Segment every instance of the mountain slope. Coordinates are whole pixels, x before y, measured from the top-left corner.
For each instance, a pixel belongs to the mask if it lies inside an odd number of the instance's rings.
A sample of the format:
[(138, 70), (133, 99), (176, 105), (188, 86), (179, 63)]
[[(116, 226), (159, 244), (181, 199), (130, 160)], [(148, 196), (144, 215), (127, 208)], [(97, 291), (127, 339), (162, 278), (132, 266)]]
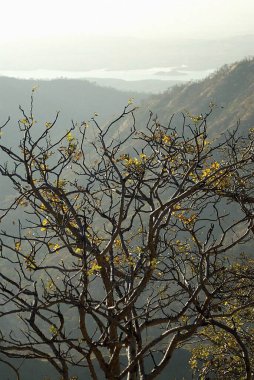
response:
[[(125, 92), (100, 86), (85, 80), (69, 80), (65, 79), (36, 81), (34, 80), (21, 80), (12, 78), (0, 77), (0, 129), (10, 115), (11, 120), (1, 134), (1, 144), (14, 148), (18, 145), (24, 133), (19, 133), (18, 128), (18, 120), (23, 118), (19, 105), (29, 114), (30, 108), (30, 97), (34, 86), (38, 88), (34, 93), (34, 117), (37, 122), (35, 125), (35, 131), (45, 130), (45, 122), (52, 122), (56, 115), (57, 111), (60, 111), (56, 127), (53, 132), (53, 136), (63, 135), (72, 124), (72, 120), (79, 123), (84, 120), (87, 121), (93, 117), (95, 112), (99, 115), (95, 119), (102, 124), (118, 115), (119, 113), (128, 102), (129, 98), (134, 96), (138, 101), (148, 95), (131, 91)], [(7, 194), (12, 193), (9, 182), (6, 178), (0, 177), (1, 200), (3, 200)], [(0, 158), (3, 162), (8, 158), (4, 155), (0, 153)]]
[(100, 86), (85, 80), (58, 79), (56, 80), (42, 80), (38, 81), (32, 80), (23, 80), (11, 78), (0, 77), (0, 127), (6, 120), (9, 115), (11, 118), (9, 133), (5, 132), (3, 137), (7, 139), (10, 144), (14, 137), (16, 137), (15, 128), (17, 125), (17, 120), (22, 117), (19, 107), (20, 104), (28, 113), (30, 105), (30, 97), (33, 87), (36, 85), (37, 89), (34, 93), (34, 116), (39, 125), (52, 120), (55, 116), (57, 111), (60, 111), (58, 126), (64, 130), (71, 126), (71, 121), (78, 122), (90, 119), (96, 111), (98, 121), (103, 122), (112, 118), (114, 114), (118, 114), (127, 103), (129, 98), (134, 96), (138, 101), (148, 95), (135, 93), (134, 91), (125, 92)]
[[(171, 90), (159, 95), (153, 96), (143, 104), (140, 114), (152, 110), (153, 113), (158, 115), (159, 119), (162, 123), (167, 123), (171, 115), (187, 111), (191, 114), (199, 114), (209, 112), (209, 103), (214, 101), (218, 106), (210, 119), (208, 127), (212, 130), (212, 134), (220, 134), (228, 129), (236, 126), (238, 120), (240, 120), (240, 130), (243, 131), (254, 126), (254, 59), (251, 59), (224, 66), (214, 74), (199, 82), (192, 82), (182, 85), (173, 87)], [(141, 122), (143, 116), (138, 119)]]

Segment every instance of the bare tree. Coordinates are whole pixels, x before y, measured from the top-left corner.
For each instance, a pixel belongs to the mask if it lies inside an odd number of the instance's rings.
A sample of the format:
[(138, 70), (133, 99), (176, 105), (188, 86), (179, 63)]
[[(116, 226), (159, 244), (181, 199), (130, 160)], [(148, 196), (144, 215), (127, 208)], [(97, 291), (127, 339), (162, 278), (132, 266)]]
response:
[[(251, 380), (253, 370), (251, 352), (234, 320), (234, 316), (252, 308), (254, 300), (251, 290), (252, 271), (246, 276), (246, 268), (239, 264), (239, 247), (247, 246), (252, 237), (253, 227), (253, 131), (246, 137), (240, 136), (237, 130), (210, 142), (206, 123), (215, 106), (213, 104), (206, 115), (182, 115), (181, 125), (175, 126), (173, 116), (167, 126), (160, 125), (158, 118), (151, 114), (146, 125), (138, 129), (135, 120), (135, 108), (130, 103), (116, 120), (103, 127), (98, 124), (95, 117), (89, 122), (74, 125), (60, 137), (54, 131), (57, 119), (40, 127), (33, 118), (33, 96), (29, 115), (21, 107), (22, 117), (18, 123), (21, 137), (18, 149), (0, 144), (0, 149), (6, 156), (6, 163), (1, 162), (0, 173), (11, 181), (15, 196), (2, 207), (1, 262), (0, 287), (1, 301), (0, 321), (14, 321), (9, 335), (2, 330), (0, 340), (0, 352), (6, 358), (47, 359), (64, 380), (69, 379), (69, 367), (88, 367), (92, 379), (104, 378), (109, 379), (153, 379), (165, 371), (174, 353), (180, 348), (203, 340), (206, 327), (229, 334), (237, 347), (245, 378)], [(10, 123), (3, 126), (3, 142)], [(244, 295), (238, 295), (244, 287)]]

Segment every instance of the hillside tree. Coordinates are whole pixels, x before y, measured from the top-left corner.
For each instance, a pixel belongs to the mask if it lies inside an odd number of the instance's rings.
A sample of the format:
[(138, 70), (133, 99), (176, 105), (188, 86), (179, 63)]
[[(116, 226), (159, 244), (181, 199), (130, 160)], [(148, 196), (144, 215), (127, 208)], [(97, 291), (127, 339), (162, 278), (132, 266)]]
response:
[[(248, 136), (242, 136), (239, 128), (213, 140), (209, 140), (209, 117), (216, 106), (211, 104), (206, 115), (182, 114), (181, 123), (172, 116), (167, 126), (161, 125), (158, 118), (151, 113), (146, 124), (142, 126), (136, 125), (136, 107), (130, 102), (115, 120), (101, 127), (95, 116), (89, 122), (73, 123), (68, 131), (54, 133), (58, 117), (42, 126), (34, 120), (32, 95), (30, 111), (26, 113), (20, 106), (21, 116), (17, 126), (5, 123), (2, 129), (0, 174), (9, 180), (11, 191), (1, 204), (0, 326), (12, 326), (0, 329), (0, 352), (4, 361), (14, 358), (45, 359), (57, 370), (61, 379), (69, 380), (69, 367), (88, 367), (91, 379), (106, 379), (151, 380), (166, 372), (173, 355), (180, 348), (194, 349), (190, 365), (204, 379), (212, 373), (215, 378), (229, 378), (237, 367), (237, 378), (253, 379), (253, 347), (253, 259), (248, 251), (253, 233), (253, 154), (254, 134), (251, 129)], [(5, 137), (15, 127), (17, 139), (11, 147), (4, 144)]]

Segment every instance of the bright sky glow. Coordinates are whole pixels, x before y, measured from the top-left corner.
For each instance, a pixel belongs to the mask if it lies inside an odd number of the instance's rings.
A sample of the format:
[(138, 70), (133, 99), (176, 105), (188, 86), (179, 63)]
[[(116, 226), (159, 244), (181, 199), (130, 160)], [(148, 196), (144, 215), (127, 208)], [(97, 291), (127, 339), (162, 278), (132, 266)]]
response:
[[(95, 69), (139, 69), (155, 67), (178, 67), (183, 64), (195, 70), (215, 68), (227, 62), (232, 62), (254, 54), (254, 43), (248, 43), (247, 35), (254, 35), (254, 0), (3, 0), (1, 4), (0, 41), (0, 70), (60, 70), (81, 71)], [(231, 42), (220, 45), (212, 49), (207, 40), (217, 42), (231, 37)], [(236, 36), (244, 36), (241, 42), (237, 42)]]
[(254, 14), (254, 0), (248, 0), (113, 0), (45, 0), (41, 1), (27, 0), (10, 0), (1, 2), (0, 43), (16, 40), (43, 38), (73, 36), (77, 35), (132, 36), (144, 38), (169, 37), (212, 38), (245, 34), (252, 34), (254, 30), (253, 24)]

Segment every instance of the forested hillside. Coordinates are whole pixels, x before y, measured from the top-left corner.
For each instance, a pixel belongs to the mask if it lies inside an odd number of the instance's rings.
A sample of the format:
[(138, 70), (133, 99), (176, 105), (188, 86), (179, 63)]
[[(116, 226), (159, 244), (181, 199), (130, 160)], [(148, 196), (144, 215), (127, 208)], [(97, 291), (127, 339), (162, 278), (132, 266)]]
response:
[(204, 114), (209, 111), (209, 106), (210, 102), (215, 103), (218, 107), (209, 120), (208, 128), (212, 129), (212, 134), (217, 135), (229, 129), (236, 127), (237, 121), (241, 123), (240, 130), (243, 131), (254, 126), (254, 60), (250, 59), (224, 66), (215, 73), (203, 80), (176, 86), (163, 94), (151, 97), (142, 107), (141, 112), (143, 115), (144, 110), (149, 110), (158, 115), (159, 120), (163, 123), (167, 123), (171, 115), (186, 111), (192, 115), (197, 115)]
[[(22, 80), (10, 78), (0, 77), (0, 128), (10, 116), (10, 121), (8, 125), (8, 129), (1, 133), (2, 142), (13, 147), (18, 146), (20, 140), (23, 135), (18, 133), (18, 120), (23, 118), (22, 113), (19, 109), (19, 105), (27, 112), (29, 112), (30, 106), (30, 98), (33, 90), (34, 99), (33, 106), (33, 110), (36, 123), (35, 128), (39, 131), (45, 128), (45, 122), (52, 122), (55, 118), (58, 111), (59, 113), (58, 120), (54, 134), (63, 133), (70, 127), (72, 122), (77, 123), (91, 119), (96, 112), (96, 119), (103, 124), (114, 118), (127, 103), (130, 97), (135, 97), (138, 103), (142, 99), (147, 95), (130, 91), (126, 92), (116, 90), (111, 88), (101, 87), (88, 81), (82, 80), (70, 80), (64, 79), (44, 81)], [(8, 183), (1, 178), (1, 202), (11, 190)], [(4, 160), (4, 156), (0, 155), (0, 159)]]
[(213, 135), (224, 133), (227, 129), (236, 127), (238, 120), (241, 124), (241, 130), (245, 130), (254, 125), (254, 111), (252, 106), (254, 101), (254, 60), (250, 59), (224, 66), (215, 73), (201, 81), (187, 83), (175, 86), (162, 94), (152, 96), (148, 98), (146, 94), (139, 94), (132, 91), (124, 92), (115, 90), (111, 88), (105, 88), (83, 80), (63, 80), (41, 81), (0, 78), (0, 124), (4, 123), (9, 115), (11, 119), (10, 133), (6, 133), (4, 137), (12, 144), (14, 129), (18, 119), (22, 116), (18, 108), (19, 104), (28, 111), (30, 104), (31, 91), (34, 86), (38, 88), (35, 95), (34, 108), (34, 114), (38, 122), (38, 128), (45, 122), (53, 119), (58, 111), (60, 111), (59, 119), (57, 128), (64, 130), (69, 127), (72, 120), (79, 123), (90, 118), (97, 112), (97, 120), (103, 125), (115, 116), (119, 114), (132, 96), (138, 107), (143, 98), (142, 105), (136, 113), (139, 127), (145, 126), (150, 111), (157, 115), (161, 123), (167, 123), (172, 114), (187, 113), (194, 115), (204, 114), (209, 111), (209, 105), (212, 101), (218, 106), (209, 121), (208, 128), (212, 128)]
[(125, 92), (116, 90), (111, 88), (102, 87), (85, 80), (57, 79), (59, 80), (44, 80), (38, 81), (32, 80), (25, 80), (2, 77), (0, 77), (0, 126), (6, 121), (7, 117), (11, 117), (10, 130), (3, 136), (11, 145), (15, 136), (15, 128), (17, 121), (22, 115), (19, 110), (19, 104), (27, 111), (30, 106), (30, 97), (33, 89), (36, 89), (34, 103), (34, 113), (37, 123), (36, 128), (44, 127), (44, 123), (55, 118), (57, 111), (60, 111), (58, 125), (60, 129), (64, 130), (70, 126), (72, 120), (79, 123), (92, 117), (97, 112), (97, 120), (104, 123), (114, 117), (127, 103), (130, 97), (135, 97), (138, 102), (147, 95), (136, 93), (132, 91)]

